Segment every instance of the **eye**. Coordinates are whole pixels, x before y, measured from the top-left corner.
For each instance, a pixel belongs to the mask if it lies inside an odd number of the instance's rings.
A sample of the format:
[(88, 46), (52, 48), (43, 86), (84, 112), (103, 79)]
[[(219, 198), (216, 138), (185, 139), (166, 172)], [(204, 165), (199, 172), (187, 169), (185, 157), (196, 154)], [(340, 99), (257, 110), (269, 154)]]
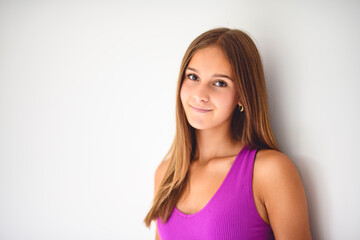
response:
[(187, 74), (187, 78), (191, 80), (195, 80), (194, 81), (198, 80), (198, 77), (194, 74)]
[(215, 82), (215, 85), (221, 87), (226, 87), (227, 85), (227, 83), (223, 81), (219, 81)]

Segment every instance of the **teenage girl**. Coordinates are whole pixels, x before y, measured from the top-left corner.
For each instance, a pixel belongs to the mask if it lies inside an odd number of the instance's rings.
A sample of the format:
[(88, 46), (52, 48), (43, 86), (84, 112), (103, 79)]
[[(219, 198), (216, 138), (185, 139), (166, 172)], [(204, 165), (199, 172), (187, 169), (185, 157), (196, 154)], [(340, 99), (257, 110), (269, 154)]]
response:
[(254, 43), (246, 33), (236, 29), (218, 28), (203, 33), (192, 42), (186, 52), (182, 62), (178, 80), (176, 102), (176, 133), (172, 146), (155, 172), (155, 194), (152, 207), (144, 221), (148, 228), (152, 220), (156, 221), (156, 240), (191, 240), (195, 239), (234, 240), (280, 239), (302, 240), (311, 239), (307, 204), (304, 189), (296, 168), (289, 158), (279, 151), (271, 130), (263, 69), (260, 56)]

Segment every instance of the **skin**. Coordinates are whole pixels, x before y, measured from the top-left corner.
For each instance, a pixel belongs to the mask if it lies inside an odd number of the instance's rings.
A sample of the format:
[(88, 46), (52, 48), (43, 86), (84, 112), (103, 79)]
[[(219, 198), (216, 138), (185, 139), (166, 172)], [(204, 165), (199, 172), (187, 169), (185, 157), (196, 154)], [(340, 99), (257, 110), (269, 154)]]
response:
[[(233, 110), (240, 105), (233, 81), (233, 76), (230, 64), (221, 50), (216, 47), (208, 47), (197, 52), (192, 58), (185, 72), (185, 78), (181, 88), (180, 96), (189, 124), (195, 128), (197, 141), (197, 147), (194, 160), (190, 167), (189, 187), (185, 189), (177, 204), (178, 209), (187, 214), (192, 214), (201, 210), (217, 191), (231, 167), (237, 155), (245, 144), (232, 139), (230, 124)], [(286, 155), (274, 150), (260, 150), (256, 156), (254, 165), (253, 188), (253, 193), (257, 210), (264, 222), (271, 225), (276, 239), (311, 239), (307, 203), (304, 189), (300, 178), (295, 166)], [(162, 161), (155, 172), (155, 193), (158, 187), (167, 167), (167, 161)], [(210, 111), (200, 112), (193, 107)], [(156, 240), (160, 238), (156, 227)]]

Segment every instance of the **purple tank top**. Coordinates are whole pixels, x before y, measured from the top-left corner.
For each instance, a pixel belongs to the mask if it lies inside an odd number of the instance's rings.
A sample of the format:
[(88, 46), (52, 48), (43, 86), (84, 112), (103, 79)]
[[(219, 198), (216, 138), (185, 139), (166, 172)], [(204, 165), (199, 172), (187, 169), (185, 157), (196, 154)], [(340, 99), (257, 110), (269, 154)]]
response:
[(220, 187), (206, 205), (199, 211), (193, 214), (185, 214), (179, 210), (175, 206), (167, 222), (163, 224), (160, 218), (157, 219), (157, 225), (159, 234), (162, 240), (245, 240), (262, 240), (275, 239), (270, 225), (264, 222), (258, 213), (254, 201), (252, 189), (252, 180), (254, 161), (257, 149), (253, 149), (249, 146), (245, 146), (238, 154)]

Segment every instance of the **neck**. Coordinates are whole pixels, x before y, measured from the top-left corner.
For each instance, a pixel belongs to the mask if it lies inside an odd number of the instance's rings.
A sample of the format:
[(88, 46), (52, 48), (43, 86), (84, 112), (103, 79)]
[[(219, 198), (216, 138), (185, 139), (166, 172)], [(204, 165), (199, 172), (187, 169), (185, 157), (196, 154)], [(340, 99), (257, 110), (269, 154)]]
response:
[(213, 159), (218, 158), (231, 156), (236, 155), (240, 151), (243, 146), (242, 142), (238, 140), (233, 139), (231, 135), (231, 129), (230, 124), (226, 124), (215, 128), (203, 130), (195, 130), (197, 146), (195, 154), (195, 159), (200, 163), (206, 163)]

